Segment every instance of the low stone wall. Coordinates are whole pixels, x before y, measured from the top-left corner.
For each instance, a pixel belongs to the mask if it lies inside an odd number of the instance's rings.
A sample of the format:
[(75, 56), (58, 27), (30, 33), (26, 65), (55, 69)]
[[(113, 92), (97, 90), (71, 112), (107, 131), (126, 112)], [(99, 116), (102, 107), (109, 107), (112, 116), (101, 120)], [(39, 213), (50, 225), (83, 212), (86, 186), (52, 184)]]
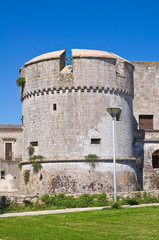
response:
[[(25, 204), (25, 202), (29, 202), (35, 204), (43, 204), (42, 200), (41, 202), (41, 197), (43, 196), (35, 195), (13, 195), (9, 194), (3, 195), (0, 194), (0, 204), (4, 203), (4, 202), (8, 204)], [(140, 193), (142, 197), (145, 192), (145, 191), (134, 191), (132, 192), (118, 192), (117, 195), (118, 197), (123, 198), (129, 197), (132, 198), (134, 197), (136, 193)], [(150, 196), (157, 197), (159, 196), (159, 190), (156, 190), (152, 191), (146, 191), (146, 193), (150, 195)], [(107, 198), (109, 201), (113, 199), (113, 193), (109, 194), (107, 194)], [(72, 194), (73, 196), (77, 197), (81, 194)], [(71, 195), (70, 193), (69, 195)]]
[[(42, 169), (36, 174), (33, 170), (32, 166), (29, 161), (29, 163), (22, 166), (22, 170), (20, 186), (20, 193), (24, 195), (38, 195), (57, 193), (63, 192), (64, 193), (71, 194), (80, 193), (78, 194), (87, 193), (100, 193), (104, 192), (108, 193), (112, 193), (114, 188), (113, 183), (113, 164), (112, 160), (106, 161), (97, 161), (95, 167), (91, 167), (88, 162), (82, 161), (74, 161), (42, 162)], [(135, 191), (139, 190), (138, 171), (136, 164), (133, 160), (126, 161), (117, 161), (116, 165), (117, 173), (117, 191), (122, 192)], [(26, 184), (24, 181), (24, 175), (26, 171), (30, 171), (30, 175), (29, 182)]]
[(42, 196), (32, 195), (26, 196), (28, 195), (20, 195), (14, 194), (16, 195), (5, 194), (1, 194), (0, 192), (0, 205), (7, 204), (17, 204), (22, 205), (20, 204), (25, 204), (25, 202), (36, 204), (38, 204), (36, 203), (42, 204), (41, 200), (40, 200)]

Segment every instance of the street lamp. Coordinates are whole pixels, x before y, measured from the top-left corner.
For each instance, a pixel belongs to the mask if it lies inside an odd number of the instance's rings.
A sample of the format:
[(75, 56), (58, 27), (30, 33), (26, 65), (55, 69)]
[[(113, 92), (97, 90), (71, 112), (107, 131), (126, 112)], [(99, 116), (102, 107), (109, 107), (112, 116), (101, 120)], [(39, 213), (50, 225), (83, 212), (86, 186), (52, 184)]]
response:
[(113, 126), (113, 157), (114, 173), (114, 201), (117, 202), (117, 198), (116, 187), (116, 148), (115, 133), (115, 122), (117, 114), (120, 112), (120, 108), (107, 108), (107, 112), (109, 113), (112, 118)]

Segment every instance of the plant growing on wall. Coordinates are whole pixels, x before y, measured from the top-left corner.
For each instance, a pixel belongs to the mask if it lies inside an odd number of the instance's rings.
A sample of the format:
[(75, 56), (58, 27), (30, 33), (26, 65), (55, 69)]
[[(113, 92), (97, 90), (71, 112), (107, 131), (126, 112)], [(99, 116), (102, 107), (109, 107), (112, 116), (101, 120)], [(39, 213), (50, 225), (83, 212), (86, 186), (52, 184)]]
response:
[(34, 161), (35, 160), (42, 160), (44, 157), (41, 155), (34, 155), (32, 158), (31, 156), (29, 160), (33, 161), (32, 160)]
[(19, 77), (16, 81), (17, 86), (22, 87), (22, 89), (25, 85), (25, 78), (23, 77)]
[(41, 169), (42, 167), (41, 163), (36, 161), (37, 162), (33, 162), (32, 164), (33, 170), (34, 173), (38, 173)]
[[(40, 162), (41, 161), (44, 157), (41, 155), (35, 155), (31, 157), (30, 156), (29, 160), (32, 161), (33, 172), (36, 173), (37, 173), (41, 170), (42, 166)], [(36, 161), (36, 160), (40, 160), (40, 161)]]
[(29, 181), (30, 179), (30, 170), (25, 170), (24, 173), (24, 181), (26, 185)]
[(100, 158), (95, 154), (87, 154), (89, 155), (85, 156), (85, 159), (89, 165), (93, 168), (95, 168), (95, 167), (97, 163), (95, 162)]
[(138, 165), (142, 163), (142, 161), (141, 157), (137, 157), (139, 158), (136, 158), (136, 164)]
[(68, 57), (70, 58), (66, 58), (66, 65), (71, 65), (72, 63), (72, 57)]
[(33, 146), (30, 145), (28, 148), (28, 153), (30, 157), (30, 159), (33, 154), (35, 150)]
[[(29, 156), (29, 160), (32, 162), (33, 172), (36, 173), (37, 173), (41, 170), (42, 166), (40, 162), (44, 157), (41, 155), (34, 155), (33, 157), (33, 155), (35, 151), (34, 147), (31, 145), (28, 147), (28, 153), (30, 157)], [(37, 160), (39, 161), (36, 161)]]
[(22, 124), (23, 127), (23, 115), (20, 120)]
[(22, 167), (22, 164), (20, 163), (19, 162), (18, 167), (21, 171)]

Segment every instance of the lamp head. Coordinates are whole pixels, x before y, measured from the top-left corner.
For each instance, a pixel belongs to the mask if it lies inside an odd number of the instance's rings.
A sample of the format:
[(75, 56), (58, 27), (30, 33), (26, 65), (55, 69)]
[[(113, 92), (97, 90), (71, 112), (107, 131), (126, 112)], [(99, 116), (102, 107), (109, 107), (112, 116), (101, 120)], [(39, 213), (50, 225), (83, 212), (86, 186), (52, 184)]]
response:
[(116, 117), (120, 110), (120, 108), (107, 108), (107, 112), (111, 115), (112, 118), (115, 118)]

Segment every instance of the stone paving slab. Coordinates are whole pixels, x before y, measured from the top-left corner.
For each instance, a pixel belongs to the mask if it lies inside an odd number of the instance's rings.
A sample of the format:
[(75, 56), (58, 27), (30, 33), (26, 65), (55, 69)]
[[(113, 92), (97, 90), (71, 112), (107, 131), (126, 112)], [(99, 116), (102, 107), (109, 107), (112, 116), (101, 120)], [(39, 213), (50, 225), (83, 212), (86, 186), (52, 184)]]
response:
[[(107, 206), (103, 207), (97, 207), (81, 208), (64, 209), (52, 210), (36, 211), (27, 212), (11, 213), (0, 214), (0, 218), (12, 217), (23, 216), (29, 216), (40, 215), (55, 214), (66, 213), (75, 212), (79, 212), (95, 210), (100, 210), (107, 207), (108, 208), (110, 208), (110, 206)], [(152, 206), (159, 206), (159, 203), (151, 203), (153, 204), (148, 204), (132, 205), (125, 205), (122, 207), (129, 208), (143, 207)]]

